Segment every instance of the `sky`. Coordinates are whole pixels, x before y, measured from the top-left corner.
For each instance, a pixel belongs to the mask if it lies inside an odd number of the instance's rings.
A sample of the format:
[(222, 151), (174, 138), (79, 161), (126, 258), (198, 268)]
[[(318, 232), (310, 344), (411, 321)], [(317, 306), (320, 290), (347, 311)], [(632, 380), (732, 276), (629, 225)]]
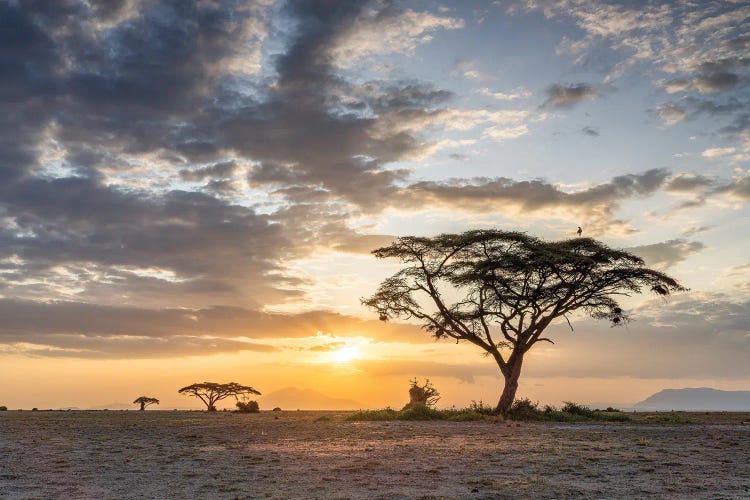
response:
[(526, 357), (518, 395), (552, 405), (564, 401), (634, 403), (661, 389), (708, 386), (732, 391), (750, 387), (750, 1), (629, 2), (596, 0), (442, 1), (264, 0), (176, 2), (141, 0), (43, 2), (2, 0), (0, 10), (0, 404), (13, 408), (89, 407), (127, 403), (142, 395), (159, 398), (163, 408), (201, 406), (176, 392), (180, 387), (205, 380), (249, 384), (268, 396), (282, 390), (353, 401), (358, 407), (402, 406), (407, 400), (408, 380), (429, 378), (442, 394), (441, 406), (498, 401), (502, 379), (494, 362), (469, 345), (435, 341), (415, 324), (382, 322), (359, 302), (398, 269), (398, 263), (378, 260), (369, 253), (403, 235), (427, 236), (484, 228), (524, 231), (551, 240), (575, 237), (575, 230), (641, 256), (647, 264), (680, 280), (691, 291), (666, 298), (638, 296), (626, 303), (635, 321), (620, 329), (579, 315), (549, 328), (556, 345), (537, 345)]

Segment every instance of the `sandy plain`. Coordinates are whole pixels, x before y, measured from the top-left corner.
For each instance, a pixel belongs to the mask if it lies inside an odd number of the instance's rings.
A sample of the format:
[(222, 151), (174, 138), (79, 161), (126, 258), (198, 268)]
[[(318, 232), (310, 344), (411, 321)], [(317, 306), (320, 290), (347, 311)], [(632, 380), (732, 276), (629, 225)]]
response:
[(267, 412), (247, 414), (170, 411), (0, 411), (0, 498), (228, 498), (695, 498), (718, 499), (750, 498), (750, 414), (691, 414), (692, 425), (635, 424), (511, 423), (496, 421), (460, 422), (348, 422), (344, 412)]

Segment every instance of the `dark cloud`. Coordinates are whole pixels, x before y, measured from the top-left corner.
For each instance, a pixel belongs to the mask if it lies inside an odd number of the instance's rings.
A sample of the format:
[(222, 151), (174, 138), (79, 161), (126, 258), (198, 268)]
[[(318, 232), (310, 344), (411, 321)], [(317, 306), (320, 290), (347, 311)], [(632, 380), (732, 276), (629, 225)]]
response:
[[(384, 239), (359, 235), (345, 227), (340, 208), (314, 210), (310, 205), (343, 199), (368, 208), (384, 206), (397, 181), (405, 180), (408, 171), (386, 168), (386, 164), (427, 148), (411, 131), (391, 131), (378, 116), (406, 112), (427, 117), (451, 98), (451, 93), (414, 80), (352, 84), (340, 77), (333, 58), (341, 33), (352, 28), (365, 7), (362, 2), (286, 3), (284, 14), (294, 21), (285, 49), (276, 59), (277, 77), (272, 81), (258, 79), (253, 92), (229, 78), (239, 50), (259, 51), (258, 40), (245, 34), (264, 31), (267, 14), (261, 4), (242, 2), (183, 4), (175, 2), (147, 2), (130, 12), (126, 5), (76, 2), (2, 4), (2, 94), (7, 97), (0, 105), (0, 207), (2, 215), (0, 258), (18, 259), (0, 283), (7, 296), (133, 303), (144, 300), (195, 306), (200, 300), (234, 304), (273, 303), (298, 294), (295, 278), (284, 276), (282, 262), (318, 247), (321, 238), (332, 238), (326, 243), (345, 251), (359, 251)], [(252, 187), (271, 187), (277, 196), (302, 205), (265, 216), (206, 193), (227, 193), (238, 188), (238, 164), (225, 158), (234, 157), (259, 165), (247, 174)], [(51, 139), (63, 153), (61, 165), (73, 174), (46, 173), (39, 156)], [(205, 183), (193, 192), (168, 190), (168, 178)], [(402, 11), (393, 5), (373, 4), (384, 20), (398, 17)], [(137, 173), (156, 158), (166, 162), (155, 175)], [(297, 238), (298, 228), (308, 237)]]
[(719, 187), (714, 192), (725, 194), (737, 199), (746, 201), (750, 201), (750, 177), (746, 176), (734, 180), (730, 183)]
[(646, 196), (655, 192), (662, 187), (670, 173), (663, 169), (653, 169), (640, 174), (630, 174), (614, 177), (611, 181), (573, 192), (567, 192), (544, 180), (518, 181), (507, 178), (479, 178), (471, 180), (457, 179), (445, 182), (425, 181), (413, 184), (400, 191), (396, 199), (399, 206), (417, 205), (415, 206), (440, 205), (472, 211), (485, 212), (491, 210), (531, 213), (544, 210), (564, 209), (596, 222), (600, 226), (597, 230), (603, 230), (603, 226), (612, 222), (612, 210), (618, 202), (633, 197)]
[(589, 126), (585, 126), (579, 131), (585, 135), (587, 135), (593, 137), (598, 137), (600, 134), (598, 129)]
[(731, 39), (726, 41), (726, 45), (732, 50), (740, 51), (750, 47), (750, 35), (743, 35)]
[(664, 188), (667, 192), (684, 192), (686, 193), (699, 191), (703, 191), (714, 184), (714, 180), (704, 176), (695, 174), (679, 174), (669, 179)]
[[(333, 55), (339, 41), (338, 34), (350, 29), (363, 14), (361, 2), (337, 2), (338, 7), (314, 2), (301, 3), (291, 2), (286, 7), (289, 14), (300, 21), (287, 51), (277, 59), (278, 81), (268, 93), (266, 102), (243, 107), (227, 114), (218, 131), (223, 145), (259, 161), (261, 165), (250, 171), (249, 180), (253, 185), (286, 184), (295, 189), (279, 191), (297, 202), (296, 194), (308, 195), (312, 190), (324, 189), (334, 197), (346, 199), (366, 208), (381, 208), (397, 182), (405, 180), (409, 171), (386, 169), (385, 164), (419, 154), (429, 146), (413, 133), (387, 125), (394, 115), (409, 114), (412, 119), (429, 116), (438, 107), (451, 98), (451, 94), (427, 84), (408, 80), (385, 85), (380, 82), (354, 85), (340, 78)], [(392, 5), (374, 4), (370, 6), (382, 9), (381, 16), (394, 17), (401, 12)]]
[(695, 77), (687, 78), (681, 78), (668, 80), (662, 84), (669, 92), (688, 91), (696, 90), (701, 93), (710, 93), (723, 92), (731, 89), (735, 87), (741, 82), (742, 78), (736, 71), (741, 71), (750, 64), (750, 58), (737, 58), (733, 57), (711, 61), (706, 61), (697, 66)]
[[(125, 192), (86, 178), (35, 179), (31, 178), (0, 189), (7, 215), (13, 216), (13, 225), (0, 228), (0, 258), (18, 256), (20, 260), (16, 270), (22, 277), (15, 282), (6, 277), (2, 285), (5, 292), (24, 296), (28, 287), (23, 283), (36, 279), (52, 284), (77, 269), (79, 274), (74, 283), (57, 283), (63, 288), (76, 289), (79, 296), (93, 299), (137, 302), (143, 299), (136, 286), (147, 281), (157, 289), (149, 291), (167, 301), (189, 300), (187, 296), (204, 294), (233, 302), (254, 299), (244, 294), (252, 290), (279, 297), (274, 288), (285, 286), (281, 278), (275, 280), (269, 273), (280, 270), (278, 261), (294, 249), (278, 225), (249, 208), (228, 204), (208, 195), (191, 192), (174, 191), (158, 196), (151, 193)], [(171, 277), (138, 281), (138, 273), (149, 273), (150, 268), (171, 273)], [(33, 296), (55, 298), (55, 287), (48, 287), (47, 296), (42, 289)], [(110, 293), (102, 296), (96, 282), (105, 283)], [(221, 283), (220, 287), (204, 287), (204, 283)]]
[(689, 257), (703, 250), (705, 246), (702, 242), (696, 241), (690, 241), (683, 239), (673, 239), (664, 242), (627, 248), (627, 250), (643, 258), (647, 265), (662, 270), (667, 269), (683, 261)]
[(728, 72), (717, 72), (704, 75), (700, 75), (695, 78), (693, 82), (694, 86), (703, 93), (714, 92), (720, 92), (734, 87), (740, 80), (739, 76), (737, 74)]
[(546, 89), (547, 98), (542, 107), (570, 107), (583, 101), (597, 97), (599, 94), (595, 87), (585, 83), (578, 83), (569, 85), (557, 84), (553, 84)]

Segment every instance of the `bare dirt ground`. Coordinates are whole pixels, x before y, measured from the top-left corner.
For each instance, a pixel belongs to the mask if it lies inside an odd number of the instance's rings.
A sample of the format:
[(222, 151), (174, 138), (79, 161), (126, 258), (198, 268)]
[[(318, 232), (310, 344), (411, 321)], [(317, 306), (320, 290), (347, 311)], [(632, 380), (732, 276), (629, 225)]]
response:
[(496, 421), (464, 422), (347, 422), (342, 412), (269, 412), (246, 414), (155, 411), (0, 412), (0, 498), (347, 498), (707, 498), (750, 498), (750, 414), (689, 415), (695, 425), (508, 423)]

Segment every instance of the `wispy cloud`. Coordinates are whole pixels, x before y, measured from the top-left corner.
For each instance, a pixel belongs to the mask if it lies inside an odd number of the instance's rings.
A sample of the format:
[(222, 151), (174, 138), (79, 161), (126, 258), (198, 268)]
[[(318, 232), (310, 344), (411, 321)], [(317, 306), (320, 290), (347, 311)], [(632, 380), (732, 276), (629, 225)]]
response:
[(476, 91), (482, 95), (490, 97), (497, 100), (504, 101), (509, 101), (528, 98), (533, 94), (529, 91), (523, 87), (518, 87), (508, 92), (492, 92), (489, 88), (484, 87)]

